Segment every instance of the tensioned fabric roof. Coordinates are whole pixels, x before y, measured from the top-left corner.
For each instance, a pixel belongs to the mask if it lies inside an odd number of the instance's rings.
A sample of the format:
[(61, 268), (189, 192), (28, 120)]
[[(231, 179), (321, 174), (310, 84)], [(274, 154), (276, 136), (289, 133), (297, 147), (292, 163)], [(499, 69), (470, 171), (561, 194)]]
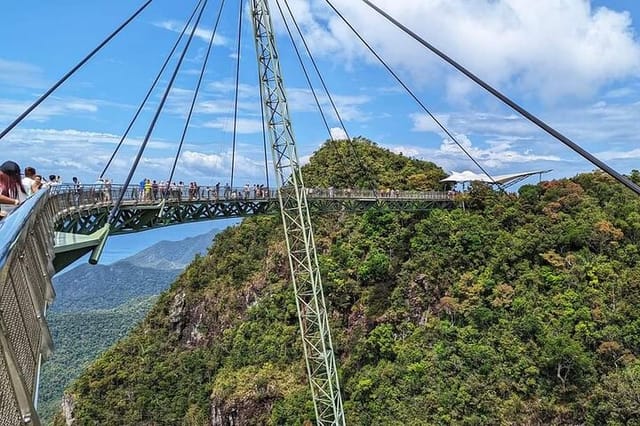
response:
[(441, 182), (455, 182), (457, 183), (479, 181), (489, 183), (495, 183), (507, 186), (514, 184), (532, 175), (541, 175), (549, 172), (552, 170), (545, 170), (533, 171), (511, 174), (492, 176), (493, 180), (492, 180), (485, 174), (479, 174), (467, 170), (462, 172), (452, 172), (452, 174), (446, 178), (442, 179)]

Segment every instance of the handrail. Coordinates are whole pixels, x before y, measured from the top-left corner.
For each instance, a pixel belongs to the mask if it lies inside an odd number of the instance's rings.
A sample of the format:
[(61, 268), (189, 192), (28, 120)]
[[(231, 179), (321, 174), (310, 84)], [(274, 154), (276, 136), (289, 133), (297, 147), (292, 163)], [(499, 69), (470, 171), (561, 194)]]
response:
[[(277, 190), (267, 188), (257, 189), (253, 187), (241, 187), (227, 188), (219, 187), (217, 191), (215, 186), (199, 186), (194, 189), (184, 186), (165, 188), (160, 187), (155, 190), (146, 191), (137, 185), (129, 185), (126, 189), (123, 185), (113, 184), (107, 186), (100, 184), (83, 185), (79, 188), (67, 184), (50, 187), (50, 192), (62, 209), (104, 202), (110, 202), (119, 197), (121, 192), (124, 191), (123, 201), (141, 204), (155, 204), (163, 200), (170, 201), (247, 201), (278, 200)], [(418, 200), (449, 201), (454, 199), (456, 194), (451, 191), (439, 191), (397, 190), (390, 188), (377, 190), (323, 187), (306, 188), (307, 199), (341, 199)]]
[(53, 262), (53, 210), (48, 202), (50, 195), (48, 191), (42, 190), (26, 200), (21, 206), (0, 222), (0, 374), (0, 392), (3, 398), (8, 398), (0, 406), (0, 417), (5, 421), (12, 421), (16, 424), (41, 425), (35, 407), (35, 399), (40, 364), (53, 350), (52, 340), (45, 318), (47, 305), (54, 299), (54, 293), (51, 280), (54, 273)]
[(26, 226), (31, 217), (31, 213), (39, 209), (41, 205), (45, 203), (48, 196), (47, 191), (39, 191), (26, 200), (7, 217), (0, 221), (0, 271), (4, 268), (8, 257), (19, 238), (26, 230)]

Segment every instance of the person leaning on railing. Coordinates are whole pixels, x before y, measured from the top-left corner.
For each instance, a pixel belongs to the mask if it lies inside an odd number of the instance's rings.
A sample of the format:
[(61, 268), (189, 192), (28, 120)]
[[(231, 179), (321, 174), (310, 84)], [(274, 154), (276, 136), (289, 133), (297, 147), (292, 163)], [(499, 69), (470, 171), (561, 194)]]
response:
[(12, 161), (5, 161), (0, 167), (0, 203), (1, 207), (0, 214), (0, 219), (9, 214), (27, 198), (27, 193), (24, 188), (21, 181), (20, 168), (18, 164)]

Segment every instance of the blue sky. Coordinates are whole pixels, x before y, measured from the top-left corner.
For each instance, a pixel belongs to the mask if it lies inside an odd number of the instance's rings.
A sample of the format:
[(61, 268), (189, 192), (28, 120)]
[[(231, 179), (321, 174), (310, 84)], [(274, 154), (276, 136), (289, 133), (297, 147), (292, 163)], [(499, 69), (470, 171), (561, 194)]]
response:
[[(640, 21), (640, 5), (635, 1), (540, 0), (535, 2), (516, 0), (376, 0), (376, 4), (569, 137), (623, 173), (639, 167), (640, 45), (636, 27)], [(78, 176), (84, 183), (96, 180), (197, 1), (155, 0), (145, 12), (2, 141), (2, 158), (33, 166), (44, 175)], [(495, 175), (535, 169), (553, 169), (551, 177), (572, 176), (593, 166), (516, 115), (376, 15), (362, 1), (334, 0), (334, 4), (379, 52), (487, 171)], [(388, 75), (322, 0), (289, 0), (351, 136), (361, 135), (395, 151), (436, 162), (447, 171), (478, 170)], [(37, 6), (12, 1), (2, 7), (0, 34), (0, 129), (4, 127), (136, 9), (143, 1), (117, 0), (39, 2)], [(227, 1), (206, 76), (175, 179), (205, 184), (230, 180), (238, 2)], [(205, 49), (220, 3), (210, 2), (186, 60), (134, 179), (145, 177), (162, 180), (168, 176)], [(237, 184), (263, 182), (265, 177), (255, 59), (250, 20), (243, 21), (240, 104), (234, 174)], [(278, 39), (295, 134), (303, 161), (329, 137), (287, 39)], [(106, 176), (122, 182), (169, 78), (167, 73)], [(331, 116), (330, 125), (338, 135), (339, 122)], [(276, 18), (278, 34), (284, 34), (282, 23)]]

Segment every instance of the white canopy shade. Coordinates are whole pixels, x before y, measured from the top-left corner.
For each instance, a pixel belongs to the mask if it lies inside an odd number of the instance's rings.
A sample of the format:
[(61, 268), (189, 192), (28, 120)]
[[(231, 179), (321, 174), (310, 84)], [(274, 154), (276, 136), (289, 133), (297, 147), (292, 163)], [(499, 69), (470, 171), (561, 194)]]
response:
[(492, 180), (485, 174), (479, 174), (467, 170), (462, 172), (452, 172), (452, 174), (446, 178), (442, 179), (441, 182), (453, 182), (458, 183), (478, 181), (489, 183), (496, 183), (504, 185), (510, 185), (520, 181), (525, 178), (534, 175), (547, 173), (552, 170), (547, 170), (533, 171), (511, 174), (492, 176), (493, 180)]

